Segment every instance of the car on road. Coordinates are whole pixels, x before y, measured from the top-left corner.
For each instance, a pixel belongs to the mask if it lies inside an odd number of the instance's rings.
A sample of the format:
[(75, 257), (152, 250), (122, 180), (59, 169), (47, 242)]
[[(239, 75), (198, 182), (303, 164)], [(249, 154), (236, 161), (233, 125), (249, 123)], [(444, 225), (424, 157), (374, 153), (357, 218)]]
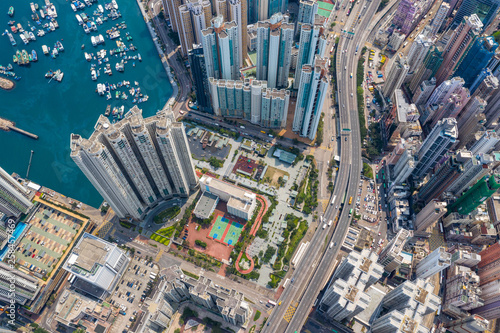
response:
[(353, 97), (353, 93), (351, 93), (351, 97)]
[(334, 141), (334, 136), (332, 136), (331, 139), (331, 141)]

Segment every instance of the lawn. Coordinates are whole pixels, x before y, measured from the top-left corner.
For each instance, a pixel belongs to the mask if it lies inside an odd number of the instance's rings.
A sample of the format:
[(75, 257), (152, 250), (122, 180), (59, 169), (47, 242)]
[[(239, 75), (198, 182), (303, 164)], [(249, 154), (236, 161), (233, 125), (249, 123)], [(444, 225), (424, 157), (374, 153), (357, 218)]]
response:
[(180, 212), (181, 208), (178, 206), (174, 206), (164, 210), (154, 217), (154, 221), (156, 224), (160, 224), (164, 223), (169, 220), (176, 217)]
[(150, 238), (151, 239), (165, 245), (169, 245), (170, 239), (175, 231), (175, 226), (171, 226), (166, 228), (160, 229), (151, 235)]

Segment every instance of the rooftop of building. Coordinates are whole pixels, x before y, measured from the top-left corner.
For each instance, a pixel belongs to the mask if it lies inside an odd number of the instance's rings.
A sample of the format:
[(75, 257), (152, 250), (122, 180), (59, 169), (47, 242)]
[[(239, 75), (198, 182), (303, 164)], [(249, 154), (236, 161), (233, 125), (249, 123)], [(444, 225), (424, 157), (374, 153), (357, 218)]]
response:
[(215, 195), (211, 193), (207, 192), (203, 192), (198, 201), (193, 212), (196, 216), (200, 216), (206, 218), (208, 218), (216, 205), (218, 201), (218, 197)]

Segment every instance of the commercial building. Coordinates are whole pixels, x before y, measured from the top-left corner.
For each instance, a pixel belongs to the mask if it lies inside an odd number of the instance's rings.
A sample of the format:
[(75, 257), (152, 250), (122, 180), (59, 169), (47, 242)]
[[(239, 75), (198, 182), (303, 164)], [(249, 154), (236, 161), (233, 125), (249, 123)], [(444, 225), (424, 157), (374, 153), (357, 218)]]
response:
[[(12, 301), (20, 305), (25, 305), (33, 300), (37, 297), (41, 287), (38, 279), (35, 278), (16, 269), (12, 269), (7, 263), (0, 262), (0, 300), (9, 303)], [(14, 288), (10, 288), (12, 283), (14, 284)]]
[(198, 180), (194, 170), (189, 147), (183, 124), (175, 121), (172, 111), (168, 109), (160, 111), (154, 116), (144, 119), (141, 110), (134, 106), (123, 119), (112, 125), (106, 116), (100, 116), (89, 139), (85, 139), (76, 134), (71, 134), (71, 157), (86, 176), (120, 218), (131, 217), (137, 219), (142, 219), (149, 209), (155, 206), (161, 201), (177, 196), (187, 197), (198, 185)]
[(126, 268), (130, 259), (116, 244), (108, 242), (102, 239), (85, 232), (72, 250), (63, 266), (64, 269), (75, 276), (76, 278), (72, 285), (83, 294), (92, 296), (103, 300), (111, 294)]
[(195, 90), (196, 96), (196, 103), (200, 110), (204, 112), (213, 113), (211, 100), (210, 97), (210, 87), (208, 83), (208, 77), (206, 69), (205, 60), (203, 49), (201, 44), (193, 45), (193, 49), (188, 53), (189, 62)]
[(454, 118), (445, 118), (437, 122), (436, 128), (435, 126), (425, 140), (420, 148), (418, 155), (418, 161), (412, 174), (414, 177), (421, 178), (425, 176), (445, 155), (455, 142), (458, 136), (457, 123)]
[(448, 330), (454, 333), (467, 333), (480, 332), (484, 332), (489, 329), (489, 321), (482, 317), (478, 315), (471, 315), (467, 317), (455, 320), (445, 323), (444, 327)]
[(483, 24), (476, 14), (473, 14), (468, 17), (464, 17), (461, 23), (453, 32), (453, 34), (444, 51), (443, 56), (443, 61), (439, 69), (436, 74), (436, 79), (438, 86), (452, 75), (457, 66), (459, 66), (464, 54), (467, 52), (470, 46), (475, 40), (479, 34), (483, 26)]
[(298, 89), (299, 86), (303, 65), (312, 65), (317, 55), (321, 58), (324, 56), (327, 43), (326, 37), (325, 18), (316, 14), (313, 19), (314, 22), (302, 24), (300, 29), (299, 48), (297, 56), (297, 61), (295, 69), (294, 85), (294, 89)]
[(417, 35), (410, 48), (408, 54), (407, 58), (407, 62), (409, 66), (409, 72), (413, 72), (421, 66), (433, 43), (432, 39), (422, 34)]
[(23, 214), (27, 214), (33, 205), (30, 200), (30, 191), (18, 182), (3, 169), (0, 166), (0, 213), (4, 214), (8, 217), (12, 217), (19, 218)]
[(419, 13), (417, 1), (407, 0), (402, 0), (399, 4), (397, 9), (392, 20), (392, 24), (402, 32), (403, 34), (408, 35), (412, 30), (415, 25), (415, 19)]
[(316, 56), (314, 65), (303, 65), (301, 75), (292, 129), (295, 132), (299, 133), (300, 136), (309, 138), (311, 140), (315, 139), (317, 130), (322, 111), (323, 103), (328, 92), (329, 82), (327, 75), (327, 59)]
[(390, 273), (399, 267), (403, 260), (402, 252), (406, 243), (408, 239), (412, 237), (412, 231), (405, 229), (400, 229), (397, 234), (386, 246), (382, 251), (379, 256), (378, 263), (381, 264), (386, 272)]
[(480, 19), (484, 27), (487, 27), (495, 18), (499, 10), (500, 2), (499, 0), (462, 0), (460, 6), (456, 7), (457, 9), (452, 25), (459, 25), (460, 23), (466, 16), (477, 15)]
[(498, 46), (493, 37), (489, 36), (485, 37), (480, 37), (476, 39), (469, 49), (460, 65), (455, 72), (454, 75), (458, 76), (463, 78), (465, 82), (464, 87), (470, 88), (477, 77), (493, 57)]
[(284, 128), (286, 125), (290, 94), (290, 90), (268, 88), (266, 81), (244, 79), (246, 81), (218, 80), (210, 78), (209, 81), (213, 105), (212, 106), (215, 114), (219, 116), (243, 119), (266, 128)]
[(255, 26), (257, 30), (257, 48), (256, 71), (256, 78), (259, 80), (266, 80), (268, 88), (287, 88), (291, 62), (291, 56), (293, 44), (294, 28), (293, 24), (286, 23), (282, 13), (276, 13), (267, 21), (259, 21)]
[(418, 88), (422, 82), (430, 79), (434, 77), (441, 64), (443, 60), (443, 49), (438, 46), (434, 45), (431, 46), (420, 67), (417, 67), (416, 71), (413, 76), (410, 82), (409, 87), (411, 92), (415, 94)]
[(486, 131), (482, 131), (475, 134), (475, 141), (470, 148), (471, 153), (473, 154), (490, 153), (497, 145), (500, 141), (500, 137), (498, 135), (495, 131), (488, 130)]
[(250, 220), (256, 207), (256, 194), (243, 189), (215, 178), (203, 175), (200, 180), (200, 186), (203, 193), (207, 192), (215, 195), (227, 203), (227, 209), (229, 214), (246, 220)]
[(448, 15), (446, 14), (448, 13), (450, 9), (450, 5), (446, 2), (442, 2), (433, 19), (430, 25), (429, 35), (432, 36), (436, 35), (439, 31), (442, 26), (444, 21)]
[(391, 98), (395, 90), (400, 88), (410, 68), (407, 62), (407, 58), (402, 53), (398, 53), (394, 58), (392, 65), (387, 73), (386, 78), (382, 92), (386, 98)]
[(373, 333), (406, 333), (408, 332), (421, 333), (430, 331), (422, 324), (424, 316), (433, 312), (437, 311), (441, 303), (441, 298), (433, 293), (434, 287), (432, 284), (421, 279), (414, 281), (406, 281), (386, 294), (383, 299), (379, 310), (384, 309), (386, 314), (374, 320), (371, 327)]
[(244, 295), (234, 289), (228, 290), (215, 284), (211, 279), (201, 276), (197, 279), (185, 275), (178, 266), (171, 266), (164, 271), (163, 281), (159, 288), (162, 292), (165, 299), (172, 304), (177, 304), (184, 301), (189, 300), (212, 311), (220, 314), (225, 321), (237, 326), (241, 326), (246, 323), (251, 314), (251, 307), (244, 299)]
[(439, 247), (418, 263), (416, 267), (416, 275), (418, 279), (425, 279), (432, 276), (437, 273), (449, 267), (451, 263), (451, 254), (447, 252), (444, 247)]
[(418, 109), (421, 109), (423, 105), (427, 102), (428, 98), (430, 97), (436, 86), (436, 81), (434, 77), (429, 80), (427, 80), (423, 81), (415, 92), (412, 99), (413, 103), (417, 106)]
[(475, 155), (471, 153), (471, 158), (463, 164), (464, 172), (447, 188), (447, 192), (449, 192), (456, 196), (460, 195), (462, 193), (470, 187), (477, 182), (477, 180), (485, 176), (490, 173), (490, 166), (494, 165), (495, 160), (493, 156), (489, 154), (484, 154), (480, 153)]
[(437, 200), (432, 200), (416, 215), (415, 226), (417, 231), (424, 231), (428, 228), (436, 223), (447, 211), (446, 206), (446, 202), (441, 202)]
[(404, 41), (406, 37), (406, 35), (398, 31), (394, 31), (390, 37), (389, 40), (388, 47), (394, 51), (396, 51), (400, 48)]
[(467, 311), (483, 305), (483, 302), (481, 298), (481, 290), (479, 286), (479, 276), (469, 267), (454, 264), (447, 270), (446, 289), (445, 296), (443, 302), (444, 308), (452, 307), (456, 307), (462, 310)]
[(201, 31), (201, 42), (204, 52), (206, 69), (208, 78), (232, 80), (237, 80), (241, 78), (240, 69), (241, 46), (239, 37), (240, 29), (235, 21), (224, 23), (223, 16), (218, 16), (212, 19), (212, 26), (206, 29)]

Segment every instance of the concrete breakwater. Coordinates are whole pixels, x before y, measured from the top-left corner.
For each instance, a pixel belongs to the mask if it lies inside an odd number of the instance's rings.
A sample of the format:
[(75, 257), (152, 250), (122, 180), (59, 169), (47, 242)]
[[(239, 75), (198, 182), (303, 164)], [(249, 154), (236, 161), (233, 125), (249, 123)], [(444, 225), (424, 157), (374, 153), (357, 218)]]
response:
[(0, 129), (5, 131), (9, 131), (11, 130), (19, 133), (34, 139), (36, 140), (38, 139), (38, 135), (34, 134), (31, 133), (16, 127), (14, 122), (11, 121), (3, 118), (0, 118)]

